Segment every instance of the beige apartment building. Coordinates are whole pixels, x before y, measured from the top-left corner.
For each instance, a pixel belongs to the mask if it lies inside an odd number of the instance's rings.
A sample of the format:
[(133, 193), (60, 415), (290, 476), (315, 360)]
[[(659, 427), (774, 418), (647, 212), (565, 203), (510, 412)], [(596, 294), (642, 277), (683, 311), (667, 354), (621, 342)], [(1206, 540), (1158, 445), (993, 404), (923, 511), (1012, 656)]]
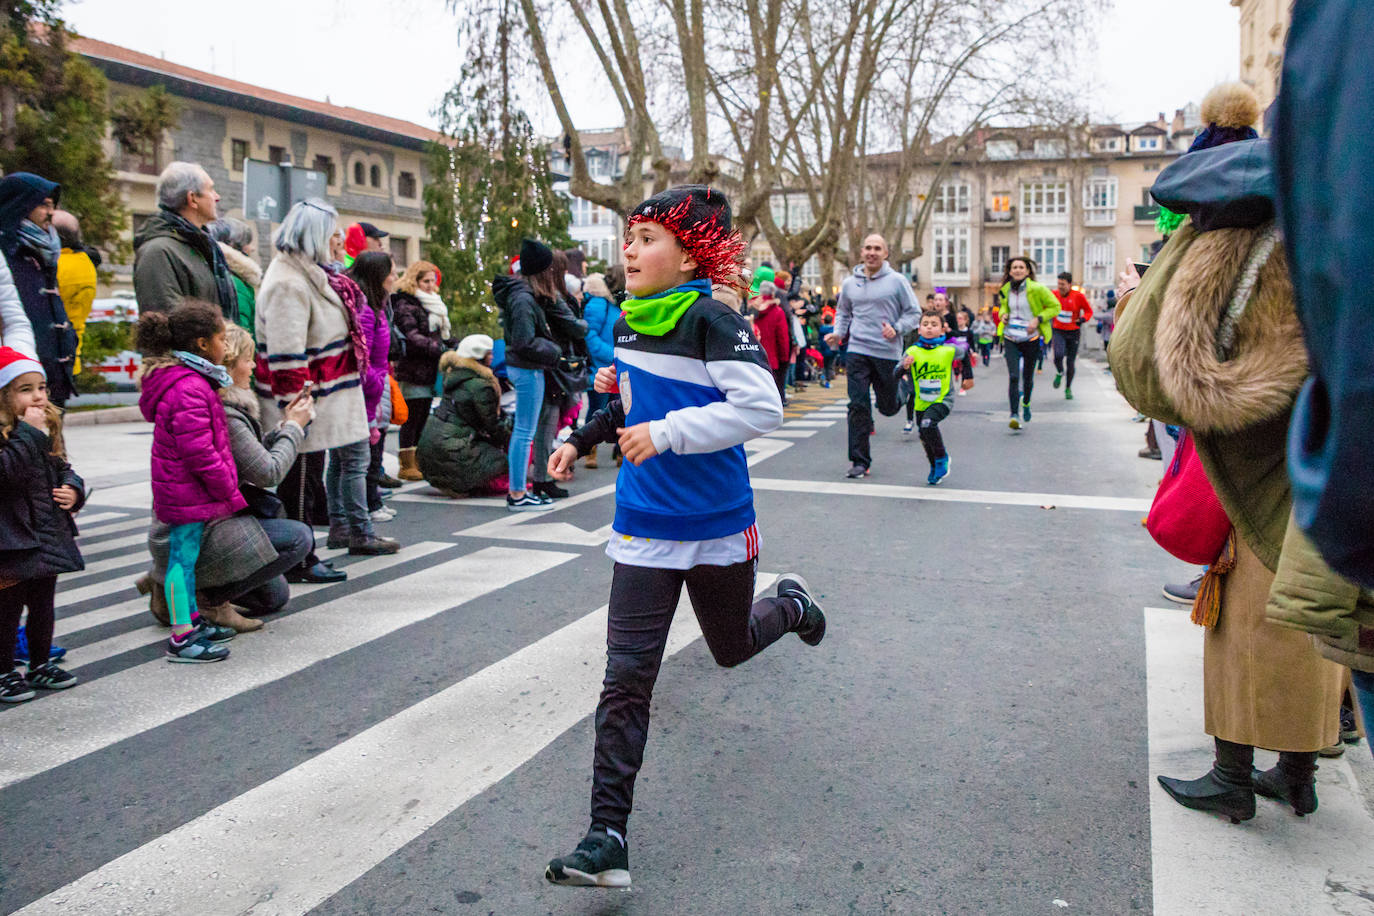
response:
[[(112, 96), (160, 84), (180, 104), (180, 120), (152, 155), (134, 155), (108, 141), (126, 207), (132, 215), (130, 235), (157, 209), (155, 190), (158, 173), (172, 160), (194, 161), (205, 167), (221, 197), (221, 214), (250, 220), (257, 228), (259, 260), (265, 265), (270, 256), (270, 236), (279, 223), (258, 213), (245, 214), (245, 181), (255, 162), (278, 168), (256, 170), (282, 176), (284, 165), (337, 208), (343, 224), (367, 220), (389, 233), (390, 250), (399, 267), (419, 258), (425, 233), (422, 197), (427, 178), (425, 154), (428, 143), (445, 139), (438, 132), (406, 121), (249, 85), (90, 38), (77, 38), (70, 46), (107, 75)], [(112, 265), (113, 281), (101, 287), (100, 296), (131, 288), (131, 265)], [(289, 207), (289, 196), (276, 202)]]
[(1267, 109), (1278, 94), (1284, 49), (1291, 16), (1293, 0), (1231, 0), (1231, 6), (1239, 8), (1240, 64), (1239, 72), (1241, 80), (1253, 88), (1259, 97), (1262, 111)]
[[(924, 228), (920, 257), (894, 266), (906, 273), (923, 293), (944, 287), (958, 303), (973, 307), (990, 302), (1011, 256), (1024, 255), (1035, 261), (1037, 276), (1052, 283), (1058, 273), (1067, 269), (1092, 301), (1101, 303), (1127, 261), (1150, 261), (1152, 245), (1160, 238), (1154, 226), (1158, 211), (1148, 193), (1159, 172), (1187, 149), (1198, 125), (1197, 106), (1189, 105), (1167, 122), (1162, 114), (1157, 121), (1136, 126), (1104, 125), (1076, 132), (1025, 129), (984, 131), (959, 153), (940, 185), (931, 191), (929, 171), (913, 180), (913, 210), (926, 192), (934, 195), (929, 219)], [(904, 247), (912, 248), (910, 233)]]

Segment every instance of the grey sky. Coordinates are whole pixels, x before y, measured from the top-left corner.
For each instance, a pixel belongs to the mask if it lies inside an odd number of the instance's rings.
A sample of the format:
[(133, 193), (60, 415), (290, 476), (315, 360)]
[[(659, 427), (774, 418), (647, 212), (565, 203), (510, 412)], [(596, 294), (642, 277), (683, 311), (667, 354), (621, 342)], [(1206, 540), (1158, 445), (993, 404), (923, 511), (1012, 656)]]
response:
[[(459, 66), (454, 17), (442, 0), (240, 0), (210, 4), (204, 0), (81, 0), (66, 7), (67, 20), (84, 35), (272, 89), (434, 125), (431, 111), (456, 76)], [(1209, 87), (1238, 73), (1238, 13), (1227, 0), (1117, 0), (1096, 39), (1097, 53), (1087, 62), (1095, 117), (1104, 120), (1145, 121), (1199, 99)], [(604, 91), (569, 93), (575, 119), (581, 127), (613, 126), (619, 119)], [(555, 133), (557, 124), (547, 103), (531, 112), (537, 127)], [(1045, 40), (1043, 53), (1053, 53), (1054, 41)]]

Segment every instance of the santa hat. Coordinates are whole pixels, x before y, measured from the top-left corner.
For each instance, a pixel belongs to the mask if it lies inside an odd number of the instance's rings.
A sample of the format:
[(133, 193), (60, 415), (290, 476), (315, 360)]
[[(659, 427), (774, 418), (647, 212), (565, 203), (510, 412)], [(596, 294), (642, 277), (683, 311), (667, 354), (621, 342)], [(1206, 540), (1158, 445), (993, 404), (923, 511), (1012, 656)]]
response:
[(37, 372), (46, 379), (46, 374), (41, 364), (36, 360), (12, 348), (0, 346), (0, 388), (4, 388), (20, 376), (26, 373)]
[(367, 246), (367, 237), (361, 224), (354, 223), (347, 228), (345, 235), (345, 249), (350, 258), (356, 258)]
[(687, 253), (698, 265), (698, 277), (725, 285), (739, 286), (745, 246), (739, 233), (733, 230), (731, 206), (724, 194), (705, 185), (684, 185), (667, 190), (645, 200), (636, 207), (627, 223), (627, 230), (639, 222), (656, 222), (674, 235)]

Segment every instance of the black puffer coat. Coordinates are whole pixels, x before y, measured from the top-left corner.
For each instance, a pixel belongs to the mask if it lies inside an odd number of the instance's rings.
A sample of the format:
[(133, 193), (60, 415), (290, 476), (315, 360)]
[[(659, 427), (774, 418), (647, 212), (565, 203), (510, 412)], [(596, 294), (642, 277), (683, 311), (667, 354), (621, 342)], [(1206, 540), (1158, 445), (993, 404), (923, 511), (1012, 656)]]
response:
[(75, 541), (77, 530), (71, 513), (60, 508), (53, 499), (52, 490), (64, 485), (71, 485), (79, 496), (72, 512), (79, 510), (86, 500), (84, 483), (65, 460), (50, 454), (51, 440), (46, 433), (21, 421), (0, 444), (0, 578), (28, 580), (84, 569), (84, 562)]
[(442, 399), (426, 423), (417, 450), (417, 460), (426, 480), (439, 489), (456, 493), (465, 493), (491, 489), (493, 480), (507, 472), (507, 446), (510, 432), (501, 419), (499, 385), (490, 369), (481, 363), (449, 352), (439, 362), (444, 374)]
[(440, 357), (457, 343), (453, 339), (445, 340), (439, 330), (429, 330), (429, 314), (416, 296), (400, 291), (392, 294), (391, 302), (394, 326), (406, 340), (405, 354), (394, 361), (393, 374), (399, 382), (432, 387), (437, 381)]

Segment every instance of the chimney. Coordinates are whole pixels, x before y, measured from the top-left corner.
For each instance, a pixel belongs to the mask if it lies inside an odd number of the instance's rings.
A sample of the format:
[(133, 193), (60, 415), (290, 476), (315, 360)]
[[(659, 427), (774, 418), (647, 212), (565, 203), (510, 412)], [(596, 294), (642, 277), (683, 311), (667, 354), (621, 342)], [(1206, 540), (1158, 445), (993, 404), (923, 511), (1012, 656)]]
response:
[(1168, 130), (1168, 123), (1163, 112), (1159, 112), (1156, 124), (1162, 129)]
[(1184, 113), (1182, 109), (1177, 109), (1175, 113), (1172, 125), (1171, 135), (1183, 132), (1186, 128)]

